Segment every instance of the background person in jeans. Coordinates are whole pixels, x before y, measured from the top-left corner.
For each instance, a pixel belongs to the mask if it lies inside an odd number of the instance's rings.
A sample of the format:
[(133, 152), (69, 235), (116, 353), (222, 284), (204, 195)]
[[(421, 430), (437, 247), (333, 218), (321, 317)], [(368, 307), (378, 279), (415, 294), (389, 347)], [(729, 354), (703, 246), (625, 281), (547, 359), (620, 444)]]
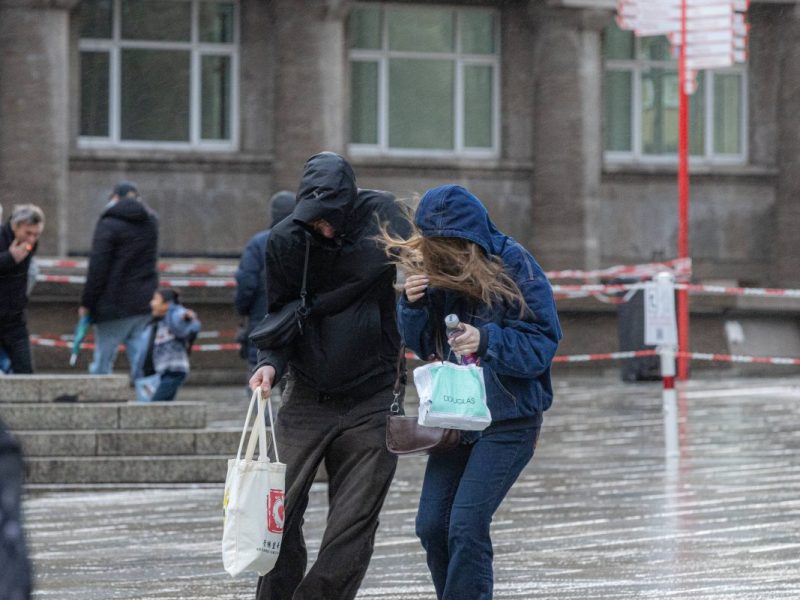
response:
[(265, 265), (266, 244), (272, 229), (281, 221), (292, 213), (296, 202), (294, 193), (285, 190), (275, 193), (270, 200), (271, 227), (258, 233), (249, 240), (242, 254), (235, 278), (237, 283), (234, 301), (234, 306), (240, 317), (247, 320), (237, 340), (241, 345), (240, 355), (247, 360), (250, 374), (257, 363), (257, 348), (250, 343), (247, 337), (252, 330), (265, 316), (267, 301)]
[[(531, 460), (544, 413), (553, 401), (550, 366), (562, 335), (550, 285), (532, 255), (513, 239), (497, 230), (480, 201), (461, 186), (447, 185), (427, 191), (415, 213), (416, 231), (408, 241), (387, 239), (389, 247), (409, 273), (397, 311), (404, 342), (421, 357), (434, 355), (439, 338), (443, 353), (477, 354), (484, 371), (488, 405), (494, 422), (482, 432), (462, 432), (462, 444), (454, 450), (429, 456), (415, 528), (427, 553), (427, 561), (439, 600), (489, 600), (493, 591), (492, 547), (489, 530), (493, 515), (524, 467)], [(444, 322), (445, 315), (456, 313), (465, 325), (462, 333), (448, 342)]]
[[(288, 380), (275, 426), (281, 460), (287, 464), (284, 536), (277, 564), (271, 572), (258, 580), (258, 600), (348, 600), (355, 597), (371, 558), (379, 513), (394, 474), (397, 459), (385, 449), (385, 425), (392, 401), (399, 342), (395, 312), (395, 269), (376, 240), (380, 222), (388, 222), (395, 232), (408, 231), (408, 222), (390, 193), (358, 189), (351, 166), (340, 156), (327, 152), (312, 156), (305, 165), (294, 213), (274, 228), (267, 243), (268, 309), (272, 311), (299, 297), (307, 238), (311, 237), (307, 281), (311, 312), (302, 335), (290, 347), (259, 352), (259, 366), (250, 381), (251, 390), (260, 386), (267, 394), (288, 368)], [(323, 460), (327, 471), (329, 507), (327, 525), (315, 564), (306, 573), (307, 555), (302, 529), (303, 517), (316, 471)]]
[(142, 331), (150, 319), (150, 301), (158, 284), (157, 260), (158, 254), (158, 222), (156, 214), (144, 204), (134, 183), (128, 182), (121, 182), (115, 186), (109, 202), (97, 223), (92, 244), (86, 283), (83, 291), (79, 316), (89, 314), (94, 324), (95, 340), (94, 358), (88, 370), (93, 374), (108, 374), (112, 372), (119, 345), (125, 343), (133, 379), (133, 367)]
[(150, 303), (152, 319), (143, 331), (134, 368), (136, 378), (159, 374), (159, 383), (149, 401), (164, 401), (173, 400), (188, 375), (190, 368), (189, 356), (192, 344), (200, 330), (201, 324), (194, 312), (181, 305), (178, 292), (170, 288), (159, 288), (153, 295)]
[(28, 302), (28, 279), (30, 267), (44, 226), (44, 215), (40, 208), (31, 204), (15, 206), (8, 221), (0, 227), (0, 350), (8, 361), (8, 367), (14, 374), (29, 374), (33, 372), (33, 366), (26, 317), (26, 309)]

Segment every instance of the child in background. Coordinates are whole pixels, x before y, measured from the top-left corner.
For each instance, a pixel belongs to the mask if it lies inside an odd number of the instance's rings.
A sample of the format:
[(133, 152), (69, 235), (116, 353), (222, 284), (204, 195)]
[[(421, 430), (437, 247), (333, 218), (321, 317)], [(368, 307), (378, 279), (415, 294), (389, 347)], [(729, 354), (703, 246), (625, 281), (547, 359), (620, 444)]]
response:
[(178, 390), (190, 371), (189, 358), (192, 343), (200, 330), (201, 325), (195, 313), (181, 305), (178, 292), (170, 288), (158, 288), (150, 302), (151, 311), (153, 318), (142, 334), (142, 350), (137, 356), (135, 367), (137, 390), (137, 399), (144, 401), (165, 401), (174, 399)]

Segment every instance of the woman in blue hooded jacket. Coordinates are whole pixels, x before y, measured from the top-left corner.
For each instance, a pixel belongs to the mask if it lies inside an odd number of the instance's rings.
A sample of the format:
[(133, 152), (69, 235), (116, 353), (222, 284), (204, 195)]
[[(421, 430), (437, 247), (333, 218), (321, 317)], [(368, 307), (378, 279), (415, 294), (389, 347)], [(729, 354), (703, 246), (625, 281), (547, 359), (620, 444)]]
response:
[[(532, 255), (515, 240), (496, 229), (482, 203), (462, 186), (446, 185), (426, 191), (415, 213), (415, 233), (406, 241), (386, 237), (388, 251), (405, 269), (408, 274), (398, 306), (399, 327), (406, 345), (422, 357), (462, 355), (476, 354), (484, 371), (488, 405), (494, 422), (482, 432), (462, 432), (462, 442), (456, 450), (430, 455), (426, 467), (416, 524), (439, 600), (483, 600), (492, 598), (493, 578), (490, 527), (492, 517), (519, 474), (532, 457), (542, 422), (542, 413), (550, 407), (553, 395), (549, 370), (562, 335), (549, 282)], [(457, 314), (463, 326), (461, 333), (448, 341), (443, 318), (451, 313)]]

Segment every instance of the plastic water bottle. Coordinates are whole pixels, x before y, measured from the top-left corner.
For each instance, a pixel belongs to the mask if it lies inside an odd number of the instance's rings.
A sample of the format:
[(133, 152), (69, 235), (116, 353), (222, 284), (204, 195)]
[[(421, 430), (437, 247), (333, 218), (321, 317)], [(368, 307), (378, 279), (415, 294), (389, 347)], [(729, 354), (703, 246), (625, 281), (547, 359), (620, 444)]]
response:
[[(445, 325), (446, 327), (448, 340), (452, 340), (459, 333), (464, 330), (463, 326), (461, 325), (459, 317), (455, 314), (450, 314), (445, 317)], [(478, 356), (474, 353), (470, 353), (468, 354), (464, 354), (459, 357), (459, 363), (464, 365), (475, 364), (478, 362)]]

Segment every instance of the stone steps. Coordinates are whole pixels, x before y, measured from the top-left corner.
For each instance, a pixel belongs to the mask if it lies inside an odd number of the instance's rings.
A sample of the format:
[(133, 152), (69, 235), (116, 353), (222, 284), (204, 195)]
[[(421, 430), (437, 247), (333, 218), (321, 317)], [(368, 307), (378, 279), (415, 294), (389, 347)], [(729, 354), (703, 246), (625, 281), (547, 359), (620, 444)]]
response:
[(60, 430), (42, 431), (15, 431), (14, 435), (21, 443), (25, 456), (30, 458), (47, 457), (70, 457), (117, 456), (128, 457), (157, 455), (161, 456), (192, 455), (202, 456), (213, 455), (234, 456), (238, 447), (241, 431), (237, 429), (202, 430), (188, 429), (157, 430), (149, 429), (113, 430), (64, 431)]
[(205, 405), (201, 403), (176, 401), (159, 403), (52, 403), (46, 406), (35, 403), (0, 403), (0, 417), (11, 430), (57, 430), (160, 429), (202, 429), (206, 426)]
[(239, 428), (211, 429), (207, 427), (206, 402), (179, 402), (136, 403), (126, 376), (71, 375), (31, 375), (0, 377), (0, 418), (22, 444), (26, 466), (26, 484), (101, 484), (222, 483), (225, 479), (228, 459), (236, 454), (241, 433)]
[(89, 376), (85, 374), (57, 375), (37, 375), (22, 375), (0, 376), (0, 404), (9, 402), (16, 403), (82, 402), (125, 402), (134, 397), (129, 385), (127, 376), (117, 375)]

